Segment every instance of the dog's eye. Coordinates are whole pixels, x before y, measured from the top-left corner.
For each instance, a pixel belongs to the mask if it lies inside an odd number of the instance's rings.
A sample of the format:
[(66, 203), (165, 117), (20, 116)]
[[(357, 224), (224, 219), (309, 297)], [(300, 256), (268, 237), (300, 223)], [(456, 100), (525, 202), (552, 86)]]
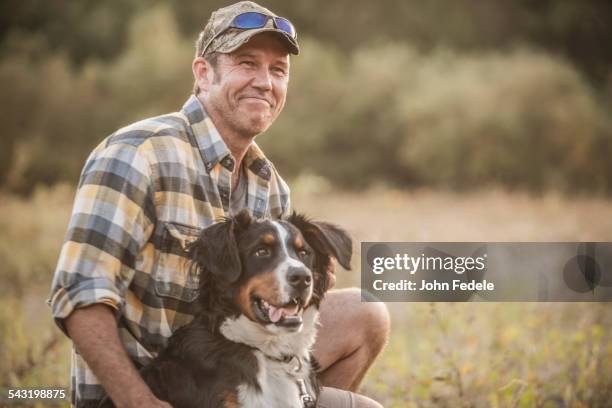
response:
[(271, 253), (270, 249), (266, 248), (258, 248), (254, 253), (255, 256), (258, 257), (266, 257), (271, 255)]
[(303, 258), (307, 257), (310, 253), (308, 250), (304, 249), (300, 249), (297, 253), (300, 258)]

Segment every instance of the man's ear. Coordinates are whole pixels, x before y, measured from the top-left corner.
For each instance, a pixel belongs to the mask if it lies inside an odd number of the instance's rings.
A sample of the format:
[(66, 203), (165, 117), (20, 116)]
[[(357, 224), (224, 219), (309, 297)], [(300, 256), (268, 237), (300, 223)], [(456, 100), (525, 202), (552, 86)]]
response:
[(192, 259), (203, 272), (206, 271), (230, 283), (237, 281), (241, 273), (242, 267), (235, 235), (236, 223), (233, 218), (229, 218), (214, 224), (203, 230), (199, 238), (191, 245)]
[(352, 269), (350, 264), (352, 253), (352, 240), (346, 231), (335, 225), (323, 222), (315, 222), (310, 220), (303, 215), (294, 212), (287, 220), (297, 227), (301, 232), (308, 244), (318, 253), (335, 257), (342, 266), (348, 270)]
[(213, 68), (209, 62), (202, 57), (198, 57), (193, 60), (192, 65), (192, 70), (197, 87), (201, 90), (207, 90), (214, 79), (214, 72)]

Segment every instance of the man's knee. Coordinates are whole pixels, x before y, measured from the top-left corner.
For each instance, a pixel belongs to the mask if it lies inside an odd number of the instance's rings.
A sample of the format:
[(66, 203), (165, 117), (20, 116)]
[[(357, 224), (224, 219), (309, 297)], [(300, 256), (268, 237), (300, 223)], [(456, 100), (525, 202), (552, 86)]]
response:
[(359, 318), (361, 322), (360, 326), (362, 330), (362, 335), (366, 345), (369, 347), (374, 356), (378, 355), (387, 343), (389, 337), (391, 321), (387, 306), (381, 302), (364, 302), (361, 298), (361, 290), (355, 289), (359, 294), (360, 305), (359, 306)]
[[(329, 344), (333, 343), (341, 345), (342, 350), (336, 349), (334, 355), (340, 358), (358, 351), (360, 356), (364, 357), (366, 363), (370, 364), (383, 349), (389, 339), (390, 321), (389, 313), (385, 304), (381, 302), (370, 302), (362, 301), (360, 288), (348, 288), (331, 291), (321, 308), (321, 321), (322, 325), (315, 349), (315, 353), (329, 351)], [(325, 355), (316, 355), (324, 363), (330, 363)], [(350, 332), (351, 336), (341, 336)], [(343, 340), (338, 343), (339, 338)]]

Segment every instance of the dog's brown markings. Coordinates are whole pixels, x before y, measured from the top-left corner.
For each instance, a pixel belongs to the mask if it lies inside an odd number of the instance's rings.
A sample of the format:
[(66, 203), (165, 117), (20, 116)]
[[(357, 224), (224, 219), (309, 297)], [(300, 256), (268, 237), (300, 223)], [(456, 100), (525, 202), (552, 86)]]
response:
[(234, 392), (229, 392), (229, 391), (225, 394), (224, 399), (224, 401), (223, 408), (240, 408), (240, 407), (237, 400), (237, 394)]
[(262, 240), (265, 244), (270, 245), (274, 244), (276, 240), (275, 236), (272, 234), (265, 234), (262, 238)]
[(270, 271), (256, 275), (245, 283), (240, 289), (237, 300), (238, 306), (244, 315), (255, 321), (257, 320), (251, 307), (251, 294), (254, 294), (270, 303), (275, 304), (279, 292), (278, 283), (274, 271)]
[(303, 248), (304, 245), (302, 239), (300, 237), (296, 237), (294, 241), (294, 244), (295, 248), (299, 250)]

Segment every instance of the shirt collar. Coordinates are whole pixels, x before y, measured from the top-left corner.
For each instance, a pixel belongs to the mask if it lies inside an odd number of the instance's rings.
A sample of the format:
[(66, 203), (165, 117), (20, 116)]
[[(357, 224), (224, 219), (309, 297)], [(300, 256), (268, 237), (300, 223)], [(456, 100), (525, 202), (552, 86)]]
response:
[[(206, 168), (209, 173), (218, 163), (232, 171), (234, 166), (233, 159), (227, 146), (200, 102), (195, 95), (191, 95), (182, 108), (181, 111), (187, 118), (192, 129), (195, 140), (201, 153)], [(246, 168), (266, 180), (270, 180), (271, 174), (271, 165), (261, 150), (254, 141), (252, 142), (243, 160)]]

